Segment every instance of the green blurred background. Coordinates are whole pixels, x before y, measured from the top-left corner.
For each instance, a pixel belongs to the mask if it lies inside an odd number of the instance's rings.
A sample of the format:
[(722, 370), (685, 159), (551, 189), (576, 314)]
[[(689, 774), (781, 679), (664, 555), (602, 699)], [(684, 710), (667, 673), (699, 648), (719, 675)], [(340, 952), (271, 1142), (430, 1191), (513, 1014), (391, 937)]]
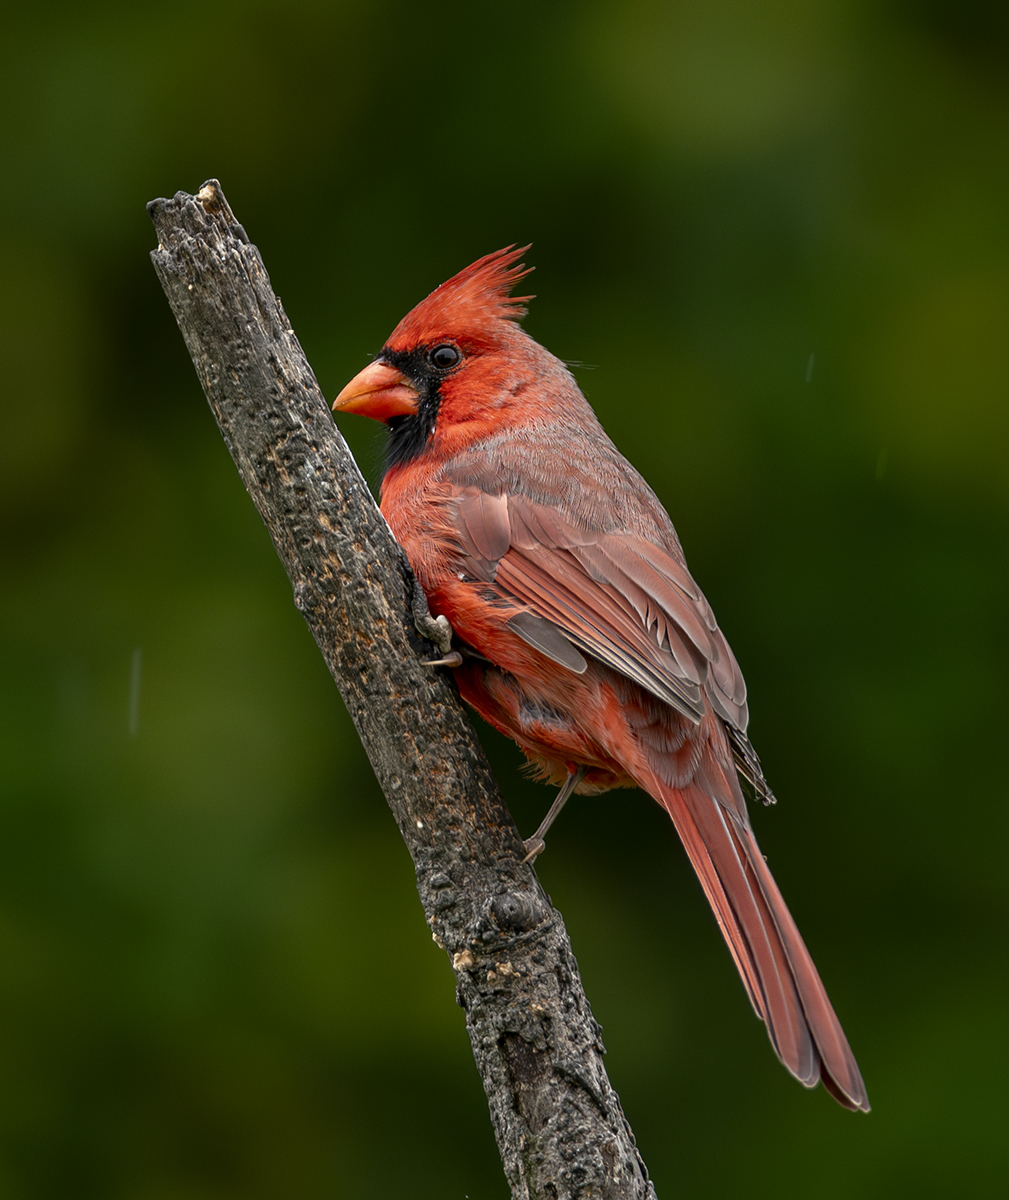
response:
[[(753, 738), (781, 803), (754, 823), (859, 1056), (875, 1109), (863, 1118), (797, 1086), (776, 1063), (666, 818), (639, 793), (582, 801), (566, 812), (538, 872), (566, 919), (609, 1050), (608, 1066), (662, 1197), (996, 1197), (1006, 1187), (1007, 899), (1005, 720), (1009, 409), (1009, 11), (1001, 0), (710, 0), (706, 3), (515, 0), (506, 6), (385, 2), (106, 3), (9, 7), (0, 44), (3, 587), (2, 798), (0, 805), (0, 1197), (228, 1200), (239, 1197), (503, 1198), (506, 1193), (449, 966), (426, 932), (406, 852), (264, 531), (230, 464), (147, 256), (155, 244), (144, 203), (217, 177), (257, 245), (327, 395), (334, 396), (411, 305), (473, 258), (511, 242), (534, 242), (530, 333), (570, 361), (610, 433), (663, 498), (750, 683)], [(484, 738), (521, 829), (534, 828), (550, 793), (521, 779), (513, 746)], [(377, 484), (384, 431), (351, 418), (342, 423), (366, 474)]]

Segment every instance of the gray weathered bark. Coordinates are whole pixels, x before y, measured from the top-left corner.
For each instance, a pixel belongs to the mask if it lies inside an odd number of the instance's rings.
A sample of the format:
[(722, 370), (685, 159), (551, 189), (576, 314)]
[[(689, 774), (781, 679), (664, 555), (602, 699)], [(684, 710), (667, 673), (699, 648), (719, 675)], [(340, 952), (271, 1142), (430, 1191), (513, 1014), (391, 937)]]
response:
[(447, 673), (420, 664), (430, 649), (417, 635), (410, 619), (413, 578), (335, 425), (307, 361), (271, 285), (259, 254), (237, 222), (215, 179), (194, 197), (183, 193), (148, 204), (160, 240), (152, 259), (228, 448), (293, 584), (295, 605), (302, 612), (339, 687), (415, 863), (419, 892), (432, 934), (450, 957), (512, 1196), (522, 1200), (655, 1197), (618, 1099), (603, 1070), (600, 1031), (591, 1015), (563, 924), (523, 857), (522, 845)]

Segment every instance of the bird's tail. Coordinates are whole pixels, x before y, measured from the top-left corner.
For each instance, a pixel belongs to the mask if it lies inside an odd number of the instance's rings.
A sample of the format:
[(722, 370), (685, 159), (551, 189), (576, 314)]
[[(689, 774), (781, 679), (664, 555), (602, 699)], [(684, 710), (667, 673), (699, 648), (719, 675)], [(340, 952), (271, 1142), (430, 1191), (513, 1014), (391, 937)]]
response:
[(656, 779), (647, 787), (670, 815), (715, 914), (757, 1014), (765, 1022), (774, 1049), (788, 1070), (808, 1088), (821, 1079), (827, 1091), (842, 1105), (853, 1110), (869, 1111), (867, 1094), (856, 1062), (809, 954), (746, 821), (707, 794), (696, 780), (680, 790)]

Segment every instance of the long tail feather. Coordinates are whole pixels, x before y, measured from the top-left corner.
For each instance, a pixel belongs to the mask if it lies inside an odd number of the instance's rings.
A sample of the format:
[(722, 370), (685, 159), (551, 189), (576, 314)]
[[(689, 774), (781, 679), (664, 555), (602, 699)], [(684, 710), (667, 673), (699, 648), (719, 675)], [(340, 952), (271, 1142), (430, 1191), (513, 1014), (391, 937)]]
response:
[(758, 1016), (765, 1021), (773, 1048), (789, 1071), (809, 1088), (821, 1079), (828, 1092), (846, 1108), (868, 1111), (869, 1103), (859, 1069), (810, 956), (749, 828), (694, 782), (681, 790), (655, 780), (648, 788), (669, 813), (708, 898)]

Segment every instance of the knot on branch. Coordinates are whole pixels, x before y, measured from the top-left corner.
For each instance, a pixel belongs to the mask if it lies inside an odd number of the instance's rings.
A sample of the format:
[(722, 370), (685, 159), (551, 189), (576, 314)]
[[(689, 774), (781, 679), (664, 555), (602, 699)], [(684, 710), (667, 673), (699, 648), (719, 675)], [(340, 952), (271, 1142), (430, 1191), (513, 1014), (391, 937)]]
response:
[(495, 897), (490, 906), (491, 913), (498, 927), (503, 931), (512, 932), (523, 932), (533, 928), (541, 922), (544, 914), (543, 906), (536, 895), (531, 892), (508, 892)]

